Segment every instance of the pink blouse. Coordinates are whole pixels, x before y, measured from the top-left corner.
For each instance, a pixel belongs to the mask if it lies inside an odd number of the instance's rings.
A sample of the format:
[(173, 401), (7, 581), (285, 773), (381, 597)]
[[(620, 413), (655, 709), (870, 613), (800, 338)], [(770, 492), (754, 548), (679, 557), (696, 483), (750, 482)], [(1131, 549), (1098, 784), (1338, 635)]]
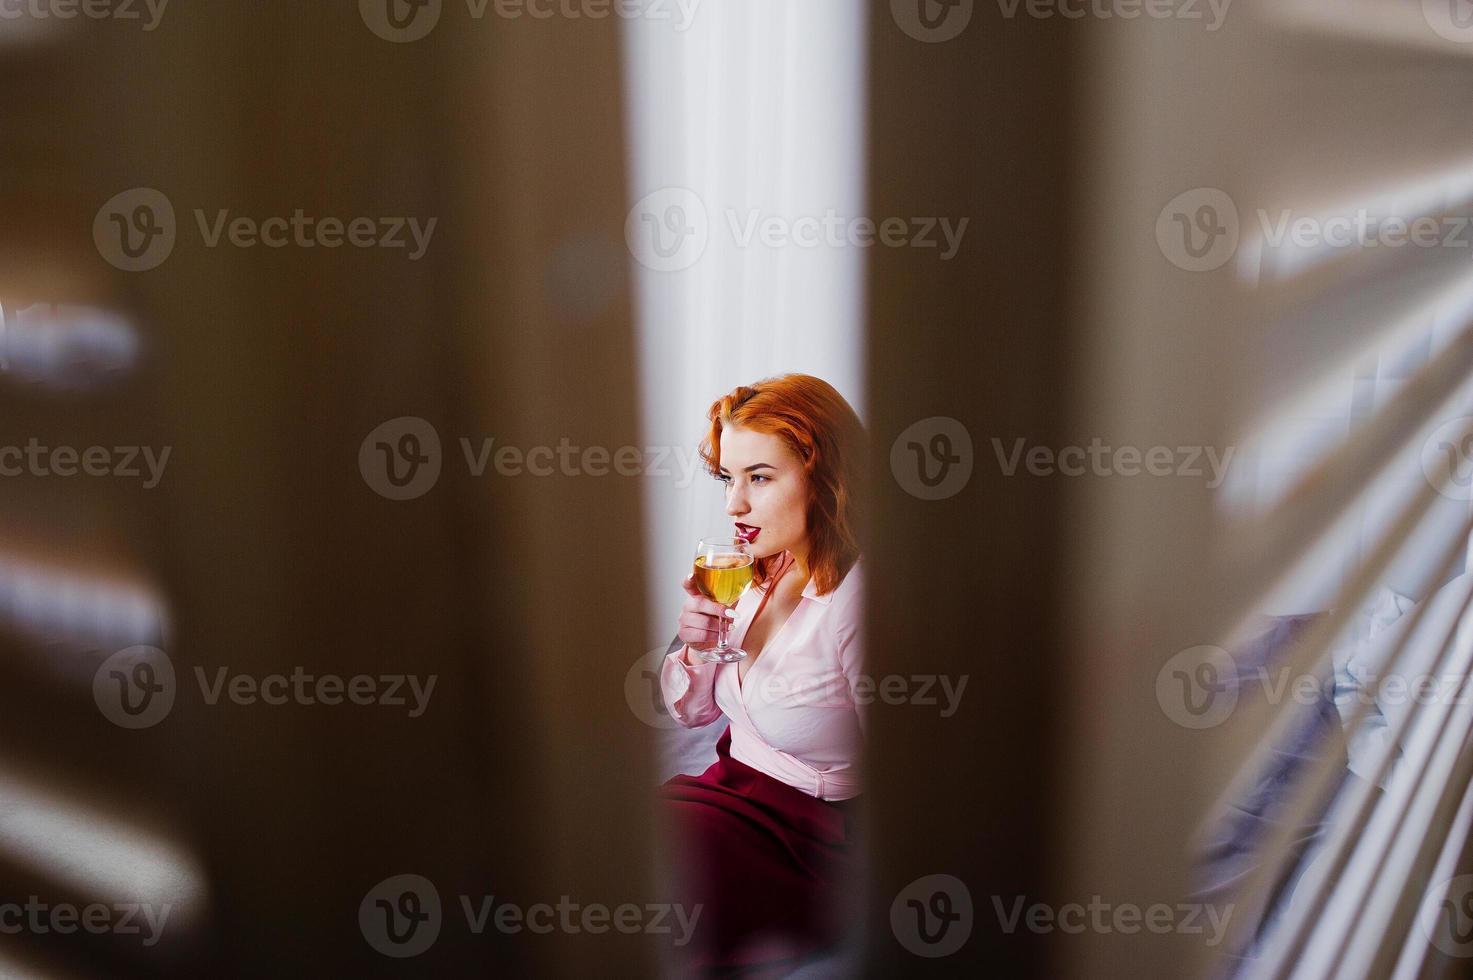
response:
[[(857, 561), (834, 591), (820, 597), (811, 578), (789, 618), (767, 642), (743, 679), (738, 677), (739, 664), (684, 663), (685, 647), (668, 655), (661, 670), (662, 694), (672, 716), (687, 728), (703, 727), (726, 715), (731, 727), (730, 754), (734, 759), (822, 800), (844, 800), (861, 793), (859, 762), (864, 740), (865, 705), (857, 702), (854, 693), (863, 669), (861, 563)], [(764, 594), (760, 589), (750, 589), (737, 603), (728, 641), (740, 648)]]

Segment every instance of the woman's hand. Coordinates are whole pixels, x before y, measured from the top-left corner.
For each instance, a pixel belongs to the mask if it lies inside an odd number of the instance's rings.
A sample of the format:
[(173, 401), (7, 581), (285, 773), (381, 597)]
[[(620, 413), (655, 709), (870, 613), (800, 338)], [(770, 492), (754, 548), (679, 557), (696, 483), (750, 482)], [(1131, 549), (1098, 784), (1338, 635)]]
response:
[(686, 661), (693, 665), (706, 661), (690, 659), (690, 649), (713, 647), (717, 641), (718, 618), (725, 617), (729, 628), (735, 615), (734, 611), (719, 604), (702, 594), (695, 586), (693, 576), (688, 576), (681, 585), (688, 595), (680, 610), (678, 636), (687, 646)]

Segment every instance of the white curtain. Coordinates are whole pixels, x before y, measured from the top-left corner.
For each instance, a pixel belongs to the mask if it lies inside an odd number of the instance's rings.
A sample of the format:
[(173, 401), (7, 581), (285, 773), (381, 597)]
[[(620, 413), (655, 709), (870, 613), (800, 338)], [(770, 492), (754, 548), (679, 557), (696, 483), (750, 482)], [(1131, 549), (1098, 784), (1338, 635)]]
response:
[(710, 402), (740, 384), (787, 372), (813, 373), (831, 383), (865, 416), (861, 332), (865, 251), (836, 230), (863, 215), (865, 4), (858, 0), (698, 0), (686, 19), (672, 3), (672, 17), (626, 20), (627, 114), (631, 158), (630, 216), (626, 231), (635, 269), (644, 443), (656, 449), (644, 478), (649, 529), (651, 649), (674, 636), (681, 589), (698, 538), (729, 528), (720, 485), (700, 471), (695, 453)]

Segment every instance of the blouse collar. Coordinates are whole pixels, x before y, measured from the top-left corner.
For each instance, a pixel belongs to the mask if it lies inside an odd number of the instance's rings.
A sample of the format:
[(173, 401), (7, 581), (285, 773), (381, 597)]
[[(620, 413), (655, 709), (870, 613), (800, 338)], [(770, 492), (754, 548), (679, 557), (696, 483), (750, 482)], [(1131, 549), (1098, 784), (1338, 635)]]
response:
[(824, 595), (819, 595), (817, 591), (816, 580), (812, 575), (801, 594), (801, 598), (813, 600), (825, 606), (830, 605), (837, 592), (851, 576), (857, 576), (857, 570), (860, 559), (857, 558), (845, 577), (833, 590)]

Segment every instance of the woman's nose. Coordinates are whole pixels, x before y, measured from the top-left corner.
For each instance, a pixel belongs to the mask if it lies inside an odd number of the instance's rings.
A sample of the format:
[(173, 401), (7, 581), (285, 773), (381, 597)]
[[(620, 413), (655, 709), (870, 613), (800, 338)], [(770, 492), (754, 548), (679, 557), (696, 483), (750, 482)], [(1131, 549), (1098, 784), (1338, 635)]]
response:
[(728, 497), (726, 510), (729, 516), (735, 517), (739, 517), (747, 513), (748, 509), (745, 502), (743, 491), (737, 489), (733, 489)]

